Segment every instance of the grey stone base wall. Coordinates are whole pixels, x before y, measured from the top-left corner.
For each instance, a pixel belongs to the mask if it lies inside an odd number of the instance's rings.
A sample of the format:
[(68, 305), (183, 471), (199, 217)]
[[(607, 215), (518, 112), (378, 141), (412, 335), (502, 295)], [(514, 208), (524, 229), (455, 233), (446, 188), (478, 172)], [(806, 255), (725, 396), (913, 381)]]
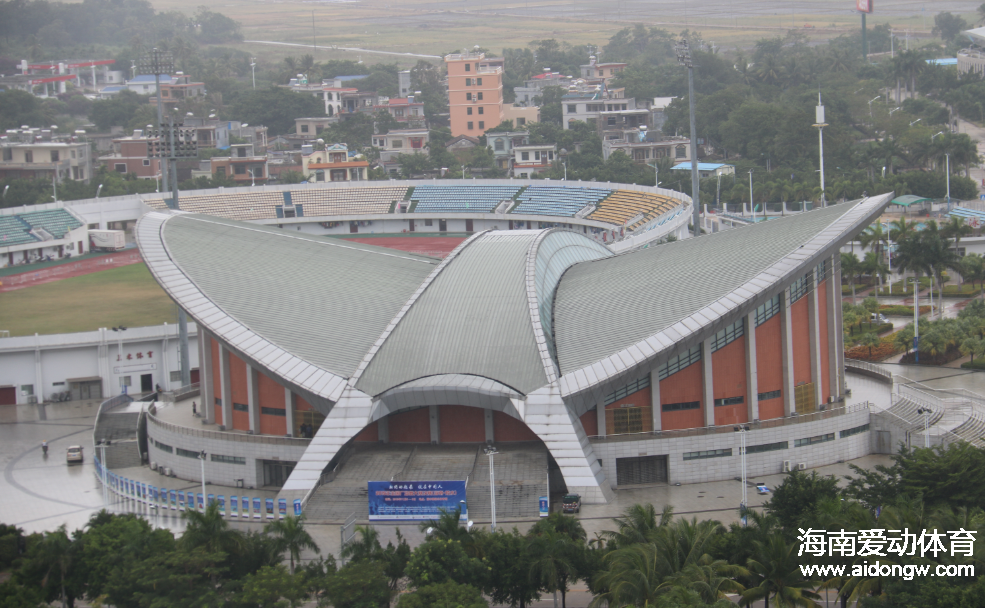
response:
[[(210, 432), (206, 434), (201, 431), (172, 425), (159, 425), (149, 418), (147, 427), (148, 437), (149, 460), (161, 466), (170, 468), (176, 477), (196, 482), (201, 480), (201, 464), (197, 457), (178, 455), (178, 448), (196, 453), (204, 449), (210, 455), (205, 464), (206, 481), (215, 484), (233, 486), (241, 479), (244, 488), (260, 488), (263, 483), (262, 460), (297, 462), (307, 448), (309, 440), (292, 440), (293, 444), (269, 443), (264, 440), (281, 439), (228, 433)], [(245, 464), (216, 462), (211, 459), (212, 454), (245, 458)], [(172, 448), (171, 454), (157, 447), (155, 441)]]
[[(749, 431), (746, 438), (748, 447), (788, 441), (787, 449), (748, 454), (746, 465), (748, 478), (753, 479), (758, 476), (781, 473), (784, 461), (790, 461), (793, 469), (803, 462), (808, 469), (857, 458), (872, 453), (871, 430), (842, 438), (840, 432), (870, 423), (869, 409), (862, 409), (850, 413), (822, 420)], [(668, 459), (668, 483), (695, 483), (726, 480), (741, 476), (740, 434), (732, 432), (697, 436), (662, 438), (648, 435), (638, 440), (592, 440), (594, 452), (601, 461), (607, 478), (613, 486), (617, 487), (616, 458), (666, 455)], [(732, 455), (684, 460), (684, 453), (731, 449)], [(834, 432), (834, 440), (795, 447), (795, 440), (826, 435)]]

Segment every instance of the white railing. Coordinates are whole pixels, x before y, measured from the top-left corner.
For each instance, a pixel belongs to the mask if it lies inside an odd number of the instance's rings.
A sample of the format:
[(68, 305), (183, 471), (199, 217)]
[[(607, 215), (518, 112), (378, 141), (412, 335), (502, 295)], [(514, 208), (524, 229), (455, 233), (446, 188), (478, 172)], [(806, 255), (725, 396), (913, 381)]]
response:
[(855, 370), (867, 372), (878, 376), (879, 378), (891, 383), (893, 380), (893, 375), (891, 371), (879, 364), (865, 361), (850, 359), (846, 359), (845, 362), (846, 371), (851, 370)]

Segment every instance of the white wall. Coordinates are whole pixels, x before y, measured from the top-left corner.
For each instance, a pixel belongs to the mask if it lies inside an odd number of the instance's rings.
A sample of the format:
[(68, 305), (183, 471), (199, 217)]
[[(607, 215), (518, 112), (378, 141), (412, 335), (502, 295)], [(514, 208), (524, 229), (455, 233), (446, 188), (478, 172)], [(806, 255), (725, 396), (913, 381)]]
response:
[[(166, 390), (180, 386), (180, 381), (170, 382), (169, 372), (178, 370), (178, 346), (177, 325), (166, 325), (130, 328), (124, 333), (122, 361), (116, 361), (119, 351), (117, 333), (104, 329), (91, 332), (6, 338), (0, 339), (0, 386), (11, 385), (18, 387), (18, 404), (28, 403), (27, 397), (19, 390), (22, 385), (35, 385), (34, 392), (39, 401), (49, 398), (52, 393), (68, 390), (68, 386), (53, 385), (71, 378), (98, 376), (103, 379), (103, 396), (108, 397), (121, 393), (120, 376), (131, 375), (132, 383), (129, 392), (140, 391), (140, 374), (152, 374), (153, 382)], [(191, 368), (198, 368), (197, 329), (194, 323), (189, 323), (189, 359)], [(138, 352), (142, 354), (142, 359), (135, 358)], [(127, 353), (133, 357), (126, 361)]]

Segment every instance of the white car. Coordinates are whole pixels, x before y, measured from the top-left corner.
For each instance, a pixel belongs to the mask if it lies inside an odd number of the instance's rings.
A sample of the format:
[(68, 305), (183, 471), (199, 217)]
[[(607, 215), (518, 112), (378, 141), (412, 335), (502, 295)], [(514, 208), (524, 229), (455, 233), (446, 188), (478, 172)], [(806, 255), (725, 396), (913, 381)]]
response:
[(83, 449), (82, 446), (75, 445), (77, 446), (70, 446), (67, 450), (67, 454), (66, 459), (67, 463), (83, 463), (84, 461)]

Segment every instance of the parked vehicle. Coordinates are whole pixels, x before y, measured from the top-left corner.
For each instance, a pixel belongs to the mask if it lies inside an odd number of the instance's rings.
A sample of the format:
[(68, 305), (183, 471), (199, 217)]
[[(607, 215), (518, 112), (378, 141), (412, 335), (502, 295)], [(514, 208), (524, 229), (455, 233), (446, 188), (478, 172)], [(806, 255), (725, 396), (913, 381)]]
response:
[(562, 509), (563, 513), (580, 513), (581, 499), (580, 495), (576, 494), (568, 494), (563, 497), (562, 504)]
[(118, 251), (124, 249), (126, 244), (124, 231), (120, 230), (88, 230), (92, 250), (93, 249), (108, 251)]
[(68, 464), (75, 463), (84, 463), (83, 447), (76, 445), (74, 446), (70, 446), (67, 450), (67, 454), (66, 459)]

